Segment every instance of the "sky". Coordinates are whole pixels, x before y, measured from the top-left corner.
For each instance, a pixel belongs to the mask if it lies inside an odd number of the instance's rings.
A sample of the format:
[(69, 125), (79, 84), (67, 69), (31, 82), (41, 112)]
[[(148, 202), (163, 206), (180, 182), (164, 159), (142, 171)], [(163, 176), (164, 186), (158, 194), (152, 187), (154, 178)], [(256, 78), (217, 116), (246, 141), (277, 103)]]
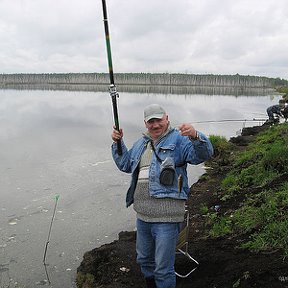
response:
[[(288, 15), (288, 0), (117, 0), (106, 0), (114, 73), (131, 73), (135, 72), (156, 73), (220, 74), (231, 75), (238, 74), (288, 79)], [(103, 19), (102, 0), (0, 0), (0, 73), (75, 73), (108, 72), (107, 58)]]

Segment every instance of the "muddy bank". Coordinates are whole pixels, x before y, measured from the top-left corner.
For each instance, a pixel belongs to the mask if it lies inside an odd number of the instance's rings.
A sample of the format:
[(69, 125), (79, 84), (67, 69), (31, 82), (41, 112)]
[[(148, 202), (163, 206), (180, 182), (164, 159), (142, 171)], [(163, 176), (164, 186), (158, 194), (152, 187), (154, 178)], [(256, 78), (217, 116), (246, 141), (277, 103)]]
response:
[[(211, 238), (207, 236), (207, 227), (205, 223), (205, 215), (202, 215), (201, 207), (205, 206), (212, 210), (219, 206), (223, 213), (237, 208), (240, 204), (234, 199), (221, 203), (218, 193), (221, 181), (233, 165), (229, 161), (229, 155), (224, 154), (215, 156), (208, 164), (207, 177), (203, 177), (191, 187), (191, 192), (188, 202), (190, 217), (189, 252), (200, 262), (199, 266), (187, 279), (177, 278), (177, 288), (192, 288), (232, 288), (242, 287), (281, 288), (288, 287), (288, 261), (283, 258), (283, 254), (278, 250), (261, 253), (254, 253), (239, 248), (240, 244), (250, 236), (244, 235), (221, 238)], [(83, 260), (77, 271), (77, 279), (78, 287), (88, 288), (93, 287), (113, 288), (136, 287), (141, 288), (145, 286), (140, 270), (135, 261), (136, 257), (135, 248), (135, 232), (121, 232), (118, 240), (85, 253)], [(262, 126), (243, 129), (242, 135), (230, 140), (239, 149), (244, 149), (253, 139), (258, 132), (269, 127)], [(194, 267), (189, 261), (181, 256), (176, 259), (175, 270), (186, 272)]]

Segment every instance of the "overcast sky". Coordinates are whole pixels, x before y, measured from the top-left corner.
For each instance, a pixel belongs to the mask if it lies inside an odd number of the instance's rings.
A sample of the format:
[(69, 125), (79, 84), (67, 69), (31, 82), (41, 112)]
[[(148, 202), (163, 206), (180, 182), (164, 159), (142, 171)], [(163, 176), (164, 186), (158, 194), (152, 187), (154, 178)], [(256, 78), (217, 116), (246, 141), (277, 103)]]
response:
[[(283, 0), (106, 0), (108, 13), (114, 72), (156, 72), (206, 74), (236, 74), (288, 78), (288, 0)], [(108, 72), (103, 20), (102, 0), (0, 0), (0, 73), (49, 73), (84, 72)]]

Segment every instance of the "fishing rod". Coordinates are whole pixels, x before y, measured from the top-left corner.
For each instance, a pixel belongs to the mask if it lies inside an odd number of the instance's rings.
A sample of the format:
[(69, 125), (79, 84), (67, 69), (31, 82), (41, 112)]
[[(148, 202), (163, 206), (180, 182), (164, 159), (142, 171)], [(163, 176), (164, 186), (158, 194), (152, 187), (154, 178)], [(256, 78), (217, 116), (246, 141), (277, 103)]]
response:
[(194, 125), (196, 122), (196, 124), (209, 123), (216, 123), (233, 122), (252, 122), (256, 121), (260, 122), (268, 120), (266, 119), (268, 118), (264, 119), (252, 118), (254, 119), (229, 119), (215, 120), (211, 120), (197, 121), (193, 121)]
[(47, 240), (45, 246), (43, 258), (43, 266), (44, 264), (45, 271), (49, 285), (51, 284), (51, 281), (50, 281), (47, 269), (46, 257), (49, 243), (50, 243), (50, 240), (52, 228), (53, 222), (55, 217), (57, 204), (59, 199), (60, 195), (56, 195), (55, 198), (55, 203), (53, 212), (49, 228)]
[[(112, 101), (114, 120), (114, 125), (116, 129), (116, 130), (120, 131), (120, 127), (119, 122), (117, 104), (117, 97), (118, 99), (119, 95), (117, 92), (116, 87), (114, 81), (114, 77), (112, 61), (112, 57), (110, 39), (108, 23), (107, 11), (106, 2), (105, 0), (102, 0), (103, 12), (104, 25), (106, 41), (107, 54), (108, 62), (109, 73), (110, 79), (110, 83), (109, 90)], [(117, 140), (117, 151), (118, 155), (122, 155), (122, 151), (121, 140)]]

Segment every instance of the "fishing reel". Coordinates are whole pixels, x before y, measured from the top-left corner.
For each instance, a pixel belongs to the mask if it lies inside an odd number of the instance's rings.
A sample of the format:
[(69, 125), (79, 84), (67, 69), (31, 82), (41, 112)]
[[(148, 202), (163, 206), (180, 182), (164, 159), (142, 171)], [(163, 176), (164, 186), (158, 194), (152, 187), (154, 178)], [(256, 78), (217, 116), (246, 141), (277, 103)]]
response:
[(109, 92), (111, 96), (112, 97), (116, 97), (114, 98), (119, 97), (119, 95), (117, 91), (116, 86), (114, 84), (110, 84), (109, 88)]

